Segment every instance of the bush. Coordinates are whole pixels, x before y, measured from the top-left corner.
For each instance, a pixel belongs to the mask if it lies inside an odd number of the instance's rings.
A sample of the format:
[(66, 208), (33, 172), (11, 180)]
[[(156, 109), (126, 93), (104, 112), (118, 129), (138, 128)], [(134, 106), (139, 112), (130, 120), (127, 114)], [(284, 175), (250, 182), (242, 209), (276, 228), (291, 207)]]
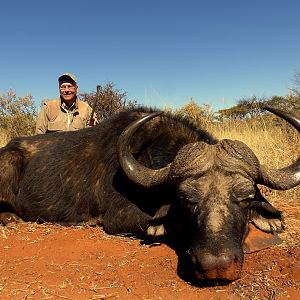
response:
[(102, 120), (108, 117), (117, 112), (136, 106), (136, 101), (131, 101), (127, 99), (127, 93), (119, 90), (115, 88), (114, 83), (108, 82), (105, 86), (97, 85), (96, 92), (88, 93), (81, 93), (80, 96), (85, 101), (90, 104), (93, 109), (95, 105), (95, 111), (97, 115), (98, 120)]
[(29, 135), (33, 135), (35, 130), (36, 118), (37, 113), (36, 108), (34, 104), (32, 95), (30, 94), (23, 97), (18, 97), (14, 91), (10, 89), (4, 94), (0, 94), (0, 126), (2, 134), (6, 135), (7, 140), (19, 136)]
[(210, 105), (202, 104), (204, 105), (199, 105), (192, 99), (190, 99), (190, 102), (184, 105), (180, 108), (174, 111), (175, 114), (186, 118), (198, 125), (205, 128), (207, 124), (212, 122), (213, 120), (213, 113), (211, 109)]

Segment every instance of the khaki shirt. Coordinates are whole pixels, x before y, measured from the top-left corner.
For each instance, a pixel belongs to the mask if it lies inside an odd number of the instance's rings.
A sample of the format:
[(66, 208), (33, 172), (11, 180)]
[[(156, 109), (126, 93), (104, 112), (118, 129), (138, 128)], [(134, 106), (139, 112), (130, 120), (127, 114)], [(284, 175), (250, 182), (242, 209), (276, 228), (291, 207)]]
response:
[(68, 108), (64, 102), (62, 102), (60, 98), (45, 102), (39, 114), (37, 119), (36, 130), (36, 134), (41, 134), (50, 132), (63, 131), (72, 131), (88, 127), (88, 123), (92, 112), (92, 109), (87, 103), (77, 99), (72, 106)]

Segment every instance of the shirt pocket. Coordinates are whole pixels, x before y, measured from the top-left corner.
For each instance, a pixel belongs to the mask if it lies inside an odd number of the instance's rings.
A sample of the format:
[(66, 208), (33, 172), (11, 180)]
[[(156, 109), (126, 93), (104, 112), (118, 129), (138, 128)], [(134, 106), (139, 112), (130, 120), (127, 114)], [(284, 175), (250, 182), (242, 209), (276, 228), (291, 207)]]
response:
[(75, 130), (81, 129), (86, 127), (86, 119), (79, 115), (75, 115), (73, 119), (72, 126)]
[(48, 131), (54, 132), (57, 131), (62, 131), (66, 130), (66, 124), (62, 122), (53, 121), (49, 121), (48, 124)]

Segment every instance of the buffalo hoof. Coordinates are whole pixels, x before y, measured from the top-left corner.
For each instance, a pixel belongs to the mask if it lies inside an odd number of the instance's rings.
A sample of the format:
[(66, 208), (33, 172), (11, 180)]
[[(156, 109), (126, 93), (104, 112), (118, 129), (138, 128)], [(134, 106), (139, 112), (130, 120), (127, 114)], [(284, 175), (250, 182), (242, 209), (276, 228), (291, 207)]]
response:
[(148, 236), (157, 237), (164, 236), (166, 233), (165, 228), (163, 224), (155, 226), (149, 226), (147, 230), (147, 234)]
[(22, 219), (15, 214), (14, 213), (6, 212), (2, 212), (4, 213), (0, 213), (0, 224), (5, 225), (9, 225), (11, 223), (22, 223), (24, 222), (23, 219)]

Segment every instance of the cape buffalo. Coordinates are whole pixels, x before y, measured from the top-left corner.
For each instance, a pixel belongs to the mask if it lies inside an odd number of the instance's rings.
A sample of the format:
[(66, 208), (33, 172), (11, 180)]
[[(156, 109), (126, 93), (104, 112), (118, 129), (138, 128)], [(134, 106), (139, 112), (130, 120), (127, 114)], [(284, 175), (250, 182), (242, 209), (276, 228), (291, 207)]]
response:
[[(243, 244), (250, 222), (265, 232), (280, 232), (284, 227), (281, 212), (274, 208), (260, 193), (257, 183), (271, 188), (284, 190), (292, 188), (300, 184), (300, 157), (291, 165), (281, 169), (270, 169), (261, 165), (253, 152), (243, 142), (225, 139), (218, 141), (205, 131), (183, 118), (149, 109), (142, 108), (117, 114), (94, 127), (74, 132), (66, 132), (18, 138), (14, 139), (0, 150), (0, 217), (5, 224), (11, 216), (26, 221), (57, 222), (61, 224), (102, 224), (105, 231), (111, 234), (129, 233), (145, 237), (170, 236), (177, 241), (182, 250), (190, 259), (189, 271), (196, 279), (223, 280), (235, 280), (240, 276), (243, 259)], [(269, 107), (265, 108), (286, 120), (300, 132), (300, 119), (292, 114)]]

